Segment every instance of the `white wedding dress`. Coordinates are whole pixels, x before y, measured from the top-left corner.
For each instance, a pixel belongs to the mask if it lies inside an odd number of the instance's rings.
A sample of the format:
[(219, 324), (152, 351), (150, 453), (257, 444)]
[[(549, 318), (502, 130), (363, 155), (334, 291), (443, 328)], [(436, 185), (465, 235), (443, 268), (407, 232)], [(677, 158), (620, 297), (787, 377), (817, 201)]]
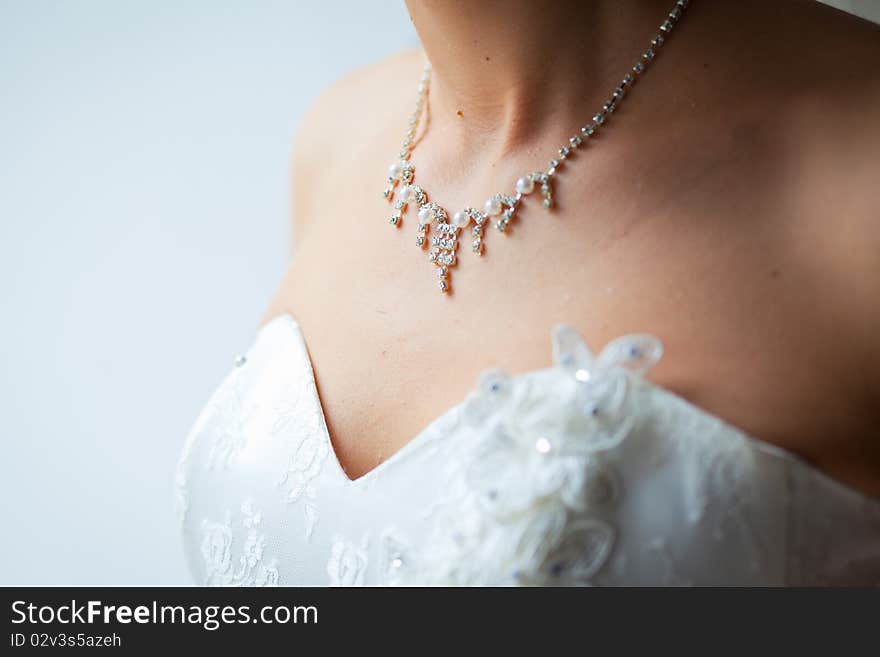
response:
[(196, 583), (211, 585), (745, 585), (880, 584), (880, 501), (847, 488), (786, 451), (755, 439), (640, 376), (661, 357), (660, 342), (647, 334), (621, 337), (594, 356), (576, 334), (562, 325), (553, 332), (554, 366), (515, 377), (487, 370), (467, 398), (441, 415), (389, 459), (357, 480), (349, 480), (336, 459), (327, 432), (308, 352), (296, 320), (285, 314), (268, 323), (210, 400), (187, 438), (177, 474), (177, 498), (187, 560)]

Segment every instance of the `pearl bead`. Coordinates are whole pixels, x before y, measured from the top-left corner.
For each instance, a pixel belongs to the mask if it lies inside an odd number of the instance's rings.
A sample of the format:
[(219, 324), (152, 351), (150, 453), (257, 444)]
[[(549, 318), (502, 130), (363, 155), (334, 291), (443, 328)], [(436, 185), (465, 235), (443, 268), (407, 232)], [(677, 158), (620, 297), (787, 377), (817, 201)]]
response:
[(406, 167), (406, 161), (401, 160), (396, 162), (389, 167), (389, 176), (395, 179), (401, 178), (400, 177)]
[(518, 179), (516, 183), (516, 189), (518, 193), (524, 194), (528, 194), (532, 192), (534, 188), (534, 181), (529, 177), (523, 177)]
[(407, 203), (411, 201), (414, 195), (414, 191), (411, 185), (405, 185), (401, 190), (399, 198), (402, 201)]
[(425, 225), (430, 224), (432, 217), (432, 211), (428, 208), (421, 208), (418, 213), (418, 219), (420, 224)]
[(487, 214), (491, 216), (495, 216), (499, 215), (502, 211), (502, 205), (500, 201), (496, 198), (491, 198), (485, 202), (484, 209)]
[(452, 221), (453, 225), (460, 228), (464, 228), (469, 224), (470, 220), (470, 215), (462, 211), (457, 211), (453, 216)]

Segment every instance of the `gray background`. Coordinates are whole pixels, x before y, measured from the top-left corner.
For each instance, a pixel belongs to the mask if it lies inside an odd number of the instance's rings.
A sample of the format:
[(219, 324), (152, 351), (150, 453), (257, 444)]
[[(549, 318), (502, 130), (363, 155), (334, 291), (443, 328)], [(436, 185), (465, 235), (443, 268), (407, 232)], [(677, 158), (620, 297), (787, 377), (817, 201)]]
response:
[[(402, 2), (147, 0), (0, 0), (0, 399), (0, 497), (3, 511), (0, 547), (0, 584), (188, 584), (173, 509), (173, 474), (182, 440), (206, 398), (253, 336), (253, 330), (285, 266), (288, 249), (288, 162), (292, 133), (309, 100), (344, 71), (417, 42)], [(880, 20), (880, 0), (834, 3)]]

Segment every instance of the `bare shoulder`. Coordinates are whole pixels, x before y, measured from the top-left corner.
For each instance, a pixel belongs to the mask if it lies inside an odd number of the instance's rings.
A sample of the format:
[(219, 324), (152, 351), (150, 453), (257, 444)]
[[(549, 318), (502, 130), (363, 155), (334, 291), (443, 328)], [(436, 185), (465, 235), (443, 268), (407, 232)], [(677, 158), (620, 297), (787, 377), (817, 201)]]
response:
[[(378, 171), (374, 167), (363, 162), (394, 152), (395, 144), (405, 129), (407, 108), (411, 107), (424, 61), (421, 49), (412, 48), (353, 70), (333, 82), (311, 102), (299, 122), (293, 142), (291, 157), (291, 250), (294, 261), (321, 210), (319, 203), (322, 198), (333, 198), (340, 194), (339, 181), (343, 180), (349, 192), (358, 184), (356, 170)], [(295, 264), (292, 259), (261, 321), (262, 325), (281, 313), (288, 312), (292, 286), (295, 280)]]
[(293, 230), (297, 234), (305, 230), (323, 179), (342, 162), (349, 162), (355, 153), (386, 139), (389, 130), (394, 130), (397, 135), (402, 134), (403, 118), (401, 110), (411, 105), (424, 60), (420, 49), (412, 48), (351, 71), (331, 84), (316, 97), (304, 114), (297, 129), (292, 152)]
[(695, 200), (700, 215), (718, 214), (748, 240), (752, 267), (766, 267), (772, 274), (756, 292), (772, 307), (786, 307), (786, 313), (774, 314), (774, 321), (788, 324), (773, 328), (794, 338), (800, 358), (809, 359), (821, 375), (831, 380), (867, 428), (880, 422), (880, 183), (880, 66), (880, 26), (809, 0), (783, 0), (771, 3), (743, 0), (739, 2), (693, 3), (688, 22), (682, 22), (680, 48), (663, 52), (684, 72), (687, 88), (672, 99), (674, 136), (695, 136), (690, 147), (681, 149), (668, 169), (690, 184), (684, 196)]
[(828, 353), (838, 354), (852, 375), (843, 381), (854, 402), (879, 422), (880, 396), (880, 68), (880, 26), (814, 3), (793, 14), (795, 23), (778, 47), (788, 49), (791, 66), (779, 74), (779, 93), (768, 102), (768, 111), (778, 111), (780, 171), (781, 188), (789, 212), (784, 234), (789, 235), (790, 247), (803, 265), (816, 316), (802, 321), (822, 321), (828, 328)]

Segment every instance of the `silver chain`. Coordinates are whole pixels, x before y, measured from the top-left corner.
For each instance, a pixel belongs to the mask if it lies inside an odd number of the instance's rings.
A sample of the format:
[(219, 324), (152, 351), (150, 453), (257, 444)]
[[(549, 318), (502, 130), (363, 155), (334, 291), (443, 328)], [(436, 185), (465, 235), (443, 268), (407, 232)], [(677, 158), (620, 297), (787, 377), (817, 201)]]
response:
[[(425, 67), (418, 88), (417, 100), (397, 161), (390, 166), (384, 196), (396, 209), (389, 220), (392, 225), (399, 226), (410, 202), (418, 205), (418, 232), (416, 243), (422, 250), (430, 244), (429, 260), (437, 266), (438, 288), (443, 292), (450, 292), (450, 268), (456, 264), (459, 232), (474, 223), (471, 233), (473, 253), (480, 255), (483, 251), (484, 228), (494, 217), (494, 226), (500, 232), (505, 232), (524, 198), (530, 194), (539, 186), (544, 208), (553, 208), (553, 181), (558, 169), (604, 125), (639, 77), (643, 74), (689, 5), (689, 0), (677, 0), (650, 44), (593, 118), (559, 150), (546, 169), (528, 174), (518, 179), (513, 194), (496, 193), (485, 202), (482, 209), (468, 207), (450, 216), (445, 209), (429, 199), (424, 189), (414, 183), (414, 167), (410, 161), (417, 129), (425, 108), (430, 86), (431, 67), (429, 62)], [(436, 234), (429, 238), (428, 233), (433, 222)], [(399, 192), (395, 194), (398, 184), (404, 185)]]

